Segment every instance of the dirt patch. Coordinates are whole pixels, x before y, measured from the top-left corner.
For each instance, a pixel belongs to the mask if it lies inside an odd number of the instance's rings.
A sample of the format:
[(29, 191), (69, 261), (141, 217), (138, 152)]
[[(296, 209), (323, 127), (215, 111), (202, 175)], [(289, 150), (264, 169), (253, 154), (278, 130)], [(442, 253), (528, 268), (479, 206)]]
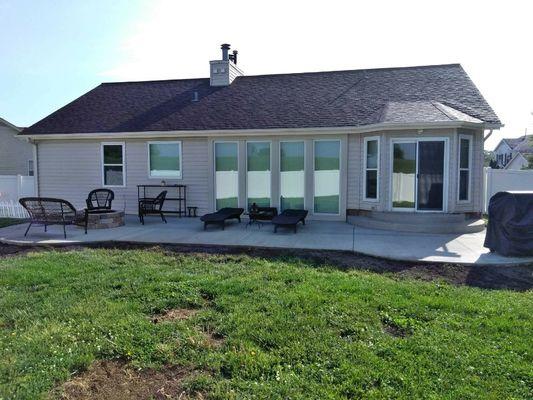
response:
[[(533, 264), (511, 266), (501, 265), (479, 266), (415, 262), (407, 262), (383, 259), (346, 251), (264, 248), (241, 246), (185, 245), (168, 245), (156, 246), (148, 244), (110, 242), (81, 245), (65, 245), (52, 247), (57, 251), (68, 251), (86, 248), (121, 249), (164, 250), (168, 255), (185, 254), (192, 254), (200, 257), (215, 254), (224, 255), (235, 261), (240, 257), (248, 256), (275, 259), (290, 257), (298, 258), (318, 266), (323, 265), (334, 266), (343, 270), (357, 269), (389, 274), (394, 277), (403, 278), (413, 278), (428, 281), (443, 281), (457, 285), (465, 285), (489, 289), (506, 289), (520, 291), (533, 289)], [(36, 251), (51, 250), (51, 246), (30, 247), (0, 244), (0, 258), (23, 254)], [(206, 300), (210, 300), (206, 293)]]
[(196, 309), (176, 308), (177, 309), (172, 309), (165, 312), (157, 315), (152, 318), (152, 323), (156, 323), (179, 320), (185, 320), (190, 318), (197, 314), (200, 311)]
[(392, 336), (395, 337), (403, 338), (411, 334), (401, 327), (397, 326), (398, 325), (384, 323), (383, 326), (383, 331)]
[(154, 399), (158, 400), (169, 399), (205, 399), (201, 393), (188, 394), (183, 388), (183, 379), (195, 373), (186, 369), (175, 367), (169, 367), (158, 370), (149, 369), (137, 371), (120, 361), (99, 361), (90, 366), (88, 370), (68, 381), (51, 393), (53, 397), (57, 397), (64, 400), (80, 400), (84, 399), (117, 400)]

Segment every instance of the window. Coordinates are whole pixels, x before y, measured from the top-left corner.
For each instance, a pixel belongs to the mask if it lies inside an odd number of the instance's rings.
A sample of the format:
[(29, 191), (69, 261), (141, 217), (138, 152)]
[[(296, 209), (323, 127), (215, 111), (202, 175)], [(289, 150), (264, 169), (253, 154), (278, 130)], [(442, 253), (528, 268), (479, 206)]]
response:
[(305, 145), (303, 141), (282, 141), (280, 144), (280, 205), (281, 211), (288, 209), (304, 209), (305, 185)]
[(238, 188), (239, 184), (238, 169), (238, 142), (215, 142), (214, 146), (215, 158), (215, 181), (216, 203), (216, 210), (226, 207), (238, 207)]
[(271, 147), (270, 142), (247, 142), (247, 195), (248, 209), (254, 202), (260, 207), (269, 207), (271, 195)]
[(379, 141), (379, 137), (368, 137), (364, 139), (364, 159), (365, 165), (364, 186), (364, 200), (376, 201), (378, 200), (379, 192), (378, 186), (379, 182)]
[(28, 176), (34, 176), (34, 164), (33, 160), (28, 160)]
[(149, 168), (149, 174), (150, 178), (159, 178), (182, 179), (182, 169), (181, 142), (161, 141), (163, 142), (148, 142)]
[(470, 199), (470, 191), (471, 169), (472, 148), (471, 143), (472, 140), (470, 136), (459, 135), (459, 177), (458, 200), (461, 201), (468, 202)]
[(102, 143), (102, 150), (103, 186), (125, 186), (124, 171), (124, 143)]
[(331, 214), (339, 214), (340, 204), (340, 140), (316, 140), (314, 143), (314, 212), (318, 214), (320, 213)]

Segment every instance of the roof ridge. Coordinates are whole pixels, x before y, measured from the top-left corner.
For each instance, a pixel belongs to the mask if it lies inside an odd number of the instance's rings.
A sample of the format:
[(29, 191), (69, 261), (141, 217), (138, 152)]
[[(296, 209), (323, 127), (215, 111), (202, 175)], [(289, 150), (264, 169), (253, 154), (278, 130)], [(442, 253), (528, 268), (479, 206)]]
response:
[[(453, 109), (453, 107), (451, 107), (444, 105), (444, 104), (437, 101), (430, 101), (433, 107), (434, 107), (446, 117), (450, 120), (458, 120), (455, 118), (453, 118), (444, 111), (440, 106), (444, 107), (448, 107)], [(460, 113), (460, 109), (455, 111), (459, 111)]]
[[(254, 77), (254, 78), (278, 76), (310, 75), (343, 73), (363, 72), (382, 71), (400, 70), (413, 69), (426, 69), (444, 67), (461, 66), (461, 63), (449, 63), (447, 64), (436, 64), (412, 66), (390, 67), (365, 68), (361, 69), (330, 70), (324, 71), (309, 71), (299, 72), (277, 73), (268, 74), (248, 75), (239, 76), (235, 79), (249, 78)], [(205, 77), (201, 78), (166, 79), (143, 80), (135, 81), (126, 81), (104, 82), (100, 83), (103, 85), (126, 84), (131, 83), (147, 83), (170, 82), (178, 82), (192, 80), (209, 80), (209, 77)]]

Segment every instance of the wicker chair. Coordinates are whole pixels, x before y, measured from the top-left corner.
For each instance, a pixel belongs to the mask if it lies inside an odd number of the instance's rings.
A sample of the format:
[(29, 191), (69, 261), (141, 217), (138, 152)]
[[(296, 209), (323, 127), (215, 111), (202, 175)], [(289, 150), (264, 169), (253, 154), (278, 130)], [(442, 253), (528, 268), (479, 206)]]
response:
[(166, 198), (167, 191), (163, 191), (155, 198), (144, 198), (139, 200), (138, 207), (138, 214), (140, 222), (144, 225), (144, 215), (160, 215), (163, 222), (167, 223), (166, 219), (163, 213), (162, 208)]
[(26, 209), (30, 217), (30, 222), (25, 232), (25, 237), (32, 225), (38, 225), (43, 226), (46, 233), (47, 227), (53, 225), (61, 225), (63, 228), (64, 237), (66, 240), (66, 225), (79, 225), (83, 224), (85, 228), (85, 234), (87, 234), (87, 212), (78, 212), (71, 203), (62, 199), (39, 197), (28, 197), (19, 199), (19, 203)]
[(114, 192), (109, 189), (95, 189), (90, 192), (86, 201), (87, 209), (89, 212), (110, 211), (112, 206), (112, 202), (114, 199)]

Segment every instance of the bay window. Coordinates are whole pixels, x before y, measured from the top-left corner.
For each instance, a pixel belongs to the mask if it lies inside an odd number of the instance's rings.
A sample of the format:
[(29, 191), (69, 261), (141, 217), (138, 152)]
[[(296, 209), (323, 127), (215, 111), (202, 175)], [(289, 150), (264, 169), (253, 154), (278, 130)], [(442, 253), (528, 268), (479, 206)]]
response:
[(380, 161), (379, 152), (379, 137), (366, 137), (364, 140), (364, 181), (363, 185), (364, 195), (364, 199), (370, 201), (377, 201), (379, 196), (379, 159)]

